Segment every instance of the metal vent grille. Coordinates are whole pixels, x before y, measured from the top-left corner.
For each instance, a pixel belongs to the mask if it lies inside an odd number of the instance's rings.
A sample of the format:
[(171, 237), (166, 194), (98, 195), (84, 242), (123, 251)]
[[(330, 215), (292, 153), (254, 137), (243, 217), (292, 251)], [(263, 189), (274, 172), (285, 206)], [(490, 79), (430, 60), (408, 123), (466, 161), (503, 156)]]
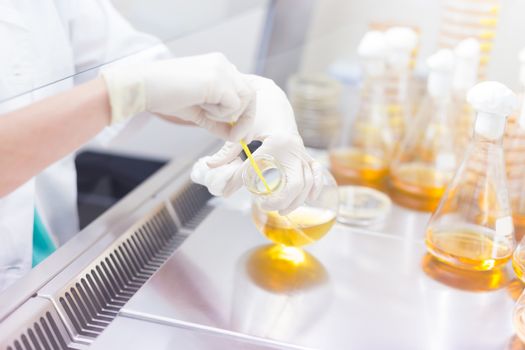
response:
[(207, 215), (213, 209), (205, 205), (212, 196), (205, 186), (190, 183), (172, 196), (171, 203), (180, 222), (183, 227), (192, 229), (196, 228), (201, 221), (207, 216)]
[(177, 227), (167, 210), (165, 206), (150, 218), (127, 234), (125, 239), (115, 244), (115, 246), (91, 264), (89, 269), (66, 288), (60, 296), (54, 299), (76, 341), (83, 343), (91, 343), (112, 321), (125, 304), (147, 280), (168, 258), (175, 249), (183, 242), (184, 238), (177, 234)]
[(65, 329), (64, 325), (55, 311), (52, 312), (46, 311), (37, 319), (23, 332), (16, 337), (6, 348), (8, 350), (31, 350), (50, 349), (57, 350), (74, 349), (72, 340)]
[[(206, 203), (212, 197), (205, 187), (187, 182), (170, 197), (170, 202), (161, 205), (152, 211), (129, 229), (113, 238), (109, 235), (81, 255), (38, 291), (37, 296), (30, 299), (20, 307), (7, 319), (0, 324), (0, 349), (18, 350), (49, 349), (83, 349), (90, 345), (107, 327), (116, 317), (123, 306), (159, 268), (214, 208)], [(106, 239), (113, 242), (108, 246), (104, 243)]]

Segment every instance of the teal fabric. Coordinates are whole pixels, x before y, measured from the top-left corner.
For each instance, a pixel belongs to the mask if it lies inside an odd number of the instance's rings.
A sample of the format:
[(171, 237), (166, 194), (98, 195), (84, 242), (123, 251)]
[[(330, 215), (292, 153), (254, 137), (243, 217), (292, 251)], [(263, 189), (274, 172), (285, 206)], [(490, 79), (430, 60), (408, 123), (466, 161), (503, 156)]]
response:
[(33, 242), (32, 265), (33, 267), (37, 265), (46, 258), (57, 249), (53, 242), (49, 233), (43, 224), (41, 219), (36, 209), (35, 210), (34, 215), (33, 238)]

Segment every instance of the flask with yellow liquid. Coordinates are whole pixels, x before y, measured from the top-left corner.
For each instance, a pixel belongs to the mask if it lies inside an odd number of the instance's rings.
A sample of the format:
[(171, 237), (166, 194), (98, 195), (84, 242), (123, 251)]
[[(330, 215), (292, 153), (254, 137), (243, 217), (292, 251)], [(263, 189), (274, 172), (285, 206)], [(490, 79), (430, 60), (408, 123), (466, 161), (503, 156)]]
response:
[(392, 133), (394, 147), (398, 145), (402, 138), (407, 127), (412, 122), (412, 111), (414, 103), (413, 98), (414, 95), (413, 86), (412, 68), (415, 63), (413, 55), (418, 43), (418, 35), (412, 28), (399, 26), (394, 26), (385, 31), (385, 36), (387, 47), (387, 51), (386, 60), (387, 66), (385, 78), (386, 91), (385, 91), (387, 107), (386, 108), (388, 119)]
[(318, 197), (314, 200), (308, 201), (287, 215), (282, 215), (277, 211), (268, 211), (263, 208), (265, 199), (270, 196), (279, 196), (279, 191), (286, 185), (286, 179), (279, 163), (272, 156), (264, 155), (253, 155), (253, 160), (257, 166), (247, 167), (243, 174), (243, 180), (246, 188), (253, 194), (252, 211), (252, 218), (258, 230), (270, 240), (279, 244), (291, 247), (300, 247), (317, 241), (327, 234), (334, 224), (336, 220), (339, 202), (337, 185), (329, 172), (323, 171), (323, 187)]
[(442, 49), (428, 59), (427, 63), (430, 70), (427, 85), (427, 93), (419, 112), (396, 152), (393, 158), (390, 169), (390, 183), (392, 199), (403, 206), (422, 211), (433, 211), (437, 205), (457, 167), (457, 149), (455, 145), (455, 125), (457, 121), (452, 113), (451, 94), (452, 72), (454, 65), (454, 57), (452, 51), (447, 49)]
[(385, 92), (385, 83), (384, 78), (386, 61), (386, 44), (385, 35), (378, 31), (368, 31), (362, 39), (358, 48), (358, 53), (362, 61), (365, 77), (361, 91), (360, 103), (359, 108), (354, 120), (342, 129), (339, 138), (330, 151), (330, 164), (332, 173), (339, 185), (353, 184), (379, 188), (383, 187), (388, 171), (388, 163), (393, 145), (393, 136), (388, 117)]
[(525, 49), (521, 49), (519, 56), (520, 66), (519, 78), (522, 91), (520, 98), (521, 105), (516, 113), (509, 118), (509, 120), (504, 141), (504, 146), (510, 197), (514, 223), (516, 240), (520, 241), (525, 234)]
[(440, 261), (464, 269), (482, 271), (491, 270), (506, 263), (511, 257), (515, 246), (514, 231), (510, 207), (503, 153), (502, 141), (507, 117), (515, 108), (516, 98), (513, 92), (502, 84), (495, 82), (484, 82), (470, 88), (467, 99), (477, 113), (473, 135), (463, 160), (441, 200), (427, 227), (425, 240), (428, 251)]

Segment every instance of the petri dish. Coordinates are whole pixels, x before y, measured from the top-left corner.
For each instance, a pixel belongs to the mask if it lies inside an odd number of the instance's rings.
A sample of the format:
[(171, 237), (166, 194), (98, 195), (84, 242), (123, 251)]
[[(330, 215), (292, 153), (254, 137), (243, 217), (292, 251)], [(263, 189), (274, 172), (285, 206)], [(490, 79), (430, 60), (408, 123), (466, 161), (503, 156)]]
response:
[(343, 224), (362, 227), (368, 226), (382, 221), (387, 217), (390, 212), (392, 205), (391, 199), (383, 193), (372, 188), (361, 186), (339, 186), (339, 211), (337, 220)]

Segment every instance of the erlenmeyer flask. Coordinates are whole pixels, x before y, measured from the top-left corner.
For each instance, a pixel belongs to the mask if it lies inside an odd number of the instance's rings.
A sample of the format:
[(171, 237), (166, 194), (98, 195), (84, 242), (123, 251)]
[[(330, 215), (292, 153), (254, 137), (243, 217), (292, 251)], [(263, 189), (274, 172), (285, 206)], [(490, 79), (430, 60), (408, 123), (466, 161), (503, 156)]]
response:
[(392, 161), (390, 172), (391, 195), (394, 200), (402, 205), (416, 210), (431, 211), (435, 209), (448, 183), (452, 177), (457, 166), (457, 150), (454, 144), (454, 130), (456, 121), (452, 115), (451, 96), (451, 86), (454, 57), (452, 51), (447, 49), (442, 49), (427, 60), (430, 71), (427, 84), (427, 94), (416, 118), (411, 128), (406, 134)]
[(468, 94), (468, 100), (477, 113), (473, 136), (463, 160), (427, 227), (425, 240), (428, 251), (439, 260), (457, 267), (473, 270), (490, 270), (507, 262), (511, 256), (515, 246), (513, 227), (508, 194), (502, 145), (502, 141), (507, 116), (514, 110), (516, 98), (513, 92), (502, 84), (495, 82), (483, 82), (473, 87)]
[(297, 247), (313, 243), (327, 234), (334, 224), (337, 216), (339, 201), (337, 185), (335, 181), (328, 171), (323, 172), (323, 188), (319, 196), (314, 201), (308, 201), (287, 215), (281, 215), (276, 211), (265, 211), (261, 205), (267, 196), (276, 196), (285, 184), (286, 180), (279, 164), (272, 156), (262, 154), (253, 156), (262, 174), (272, 190), (268, 191), (252, 167), (247, 167), (243, 174), (243, 180), (246, 188), (253, 194), (252, 209), (252, 218), (258, 230), (273, 242), (290, 247)]
[(355, 184), (381, 188), (388, 172), (388, 161), (392, 147), (392, 136), (386, 111), (385, 90), (385, 83), (384, 79), (386, 46), (384, 33), (376, 31), (371, 31), (366, 33), (359, 45), (358, 53), (363, 62), (365, 77), (361, 92), (360, 105), (354, 121), (342, 129), (339, 139), (330, 151), (330, 158), (331, 170), (339, 185), (348, 184)]
[(520, 241), (525, 233), (525, 48), (519, 53), (520, 67), (520, 84), (522, 88), (520, 111), (509, 117), (504, 143), (507, 172), (509, 183), (509, 191), (515, 229), (516, 240)]
[(513, 323), (516, 333), (523, 343), (525, 340), (525, 292), (523, 292), (517, 302), (514, 309), (513, 314)]
[(455, 66), (453, 75), (452, 92), (452, 96), (454, 109), (454, 113), (458, 121), (456, 127), (457, 134), (455, 138), (459, 153), (465, 149), (472, 135), (473, 126), (475, 117), (475, 113), (466, 99), (467, 91), (476, 84), (478, 71), (480, 55), (480, 46), (479, 41), (473, 38), (469, 38), (459, 42), (454, 49), (455, 59)]
[(418, 37), (417, 33), (411, 28), (397, 26), (389, 28), (385, 33), (385, 37), (387, 46), (387, 53), (386, 57), (387, 67), (385, 79), (386, 89), (385, 93), (387, 106), (386, 110), (391, 131), (394, 145), (398, 145), (402, 138), (407, 125), (411, 120), (411, 113), (413, 102), (411, 98), (413, 94), (412, 87), (412, 70), (410, 66), (412, 61), (412, 55), (417, 45)]

